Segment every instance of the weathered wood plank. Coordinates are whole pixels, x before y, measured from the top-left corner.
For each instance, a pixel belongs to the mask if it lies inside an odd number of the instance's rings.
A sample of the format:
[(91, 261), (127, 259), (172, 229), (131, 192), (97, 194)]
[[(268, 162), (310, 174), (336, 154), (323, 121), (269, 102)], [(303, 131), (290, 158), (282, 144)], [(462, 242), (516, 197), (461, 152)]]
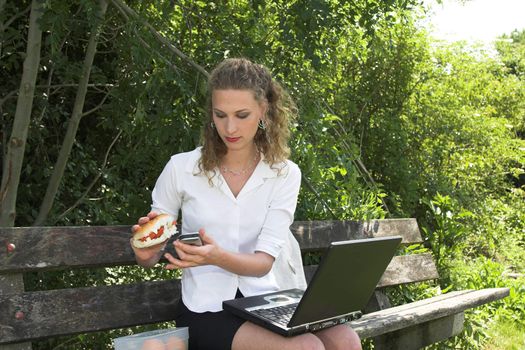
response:
[[(16, 273), (34, 271), (46, 271), (56, 269), (98, 267), (105, 267), (135, 264), (135, 260), (129, 244), (130, 232), (130, 226), (84, 226), (82, 227), (28, 227), (0, 228), (0, 247), (5, 247), (9, 244), (14, 244), (14, 250), (0, 249), (0, 274)], [(336, 241), (392, 235), (401, 235), (405, 243), (421, 242), (421, 237), (417, 228), (417, 222), (413, 219), (386, 219), (367, 222), (343, 221), (295, 221), (291, 228), (303, 251), (324, 250), (331, 241)]]
[(15, 249), (10, 252), (6, 250), (0, 250), (0, 274), (16, 271), (43, 271), (64, 268), (72, 268), (106, 266), (127, 265), (135, 263), (132, 250), (129, 245), (130, 233), (130, 226), (117, 226), (87, 227), (36, 227), (0, 228), (0, 243), (6, 244), (11, 243), (15, 245)]
[(422, 239), (417, 222), (416, 218), (400, 218), (396, 219), (391, 219), (373, 220), (364, 224), (364, 229), (367, 235), (375, 237), (383, 237), (395, 235), (399, 235), (403, 237), (403, 244), (421, 243)]
[(396, 331), (382, 335), (378, 337), (374, 338), (374, 350), (414, 350), (421, 349), (429, 345), (448, 339), (461, 333), (463, 329), (464, 319), (464, 313), (462, 312), (457, 314), (448, 316)]
[(384, 273), (377, 287), (384, 287), (430, 280), (439, 278), (439, 276), (435, 263), (431, 254), (418, 254), (416, 255), (412, 255), (398, 256), (394, 257)]
[(357, 320), (348, 323), (363, 339), (373, 337), (437, 319), (462, 312), (470, 308), (476, 307), (486, 303), (501, 299), (509, 295), (509, 288), (490, 288), (481, 290), (471, 290), (452, 292), (423, 300), (367, 314)]
[[(136, 285), (129, 285), (57, 290), (41, 292), (32, 292), (0, 297), (0, 309), (5, 311), (0, 314), (0, 344), (15, 342), (20, 339), (31, 340), (47, 337), (96, 331), (172, 320), (180, 291), (180, 281), (163, 281), (159, 282), (147, 282)], [(454, 292), (396, 307), (368, 314), (350, 324), (362, 338), (372, 337), (406, 328), (459, 313), (469, 308), (506, 297), (510, 291), (506, 288), (496, 288), (476, 291), (468, 291)], [(22, 319), (17, 319), (15, 314), (20, 311), (24, 314)]]
[(297, 239), (302, 249), (306, 251), (311, 250), (319, 250), (327, 247), (330, 242), (366, 238), (399, 235), (403, 237), (402, 244), (420, 243), (422, 240), (417, 223), (416, 219), (385, 219), (381, 220), (372, 220), (367, 222), (345, 221), (295, 221), (291, 227), (292, 232)]
[[(5, 295), (11, 294), (20, 293), (24, 291), (24, 287), (23, 278), (22, 274), (18, 274), (14, 275), (9, 274), (7, 275), (0, 275), (0, 296)], [(32, 345), (29, 341), (24, 343), (15, 344), (7, 345), (0, 345), (0, 350), (32, 350)], [(4, 311), (0, 308), (0, 313)], [(2, 326), (0, 322), (0, 330)]]
[(24, 291), (23, 275), (19, 274), (6, 274), (4, 275), (0, 275), (0, 295), (16, 293)]
[(147, 282), (129, 285), (109, 286), (31, 292), (0, 296), (0, 344), (11, 343), (22, 340), (26, 341), (47, 337), (90, 332), (173, 320), (177, 303), (180, 296), (180, 280)]
[(389, 308), (392, 306), (390, 301), (388, 297), (382, 290), (376, 289), (370, 298), (365, 307), (362, 311), (365, 314), (373, 312), (384, 309)]
[[(436, 267), (431, 254), (416, 254), (418, 255), (395, 256), (390, 263), (377, 286), (378, 288), (397, 285), (430, 280), (435, 279), (439, 277)], [(305, 271), (305, 275), (308, 282), (310, 281), (317, 268), (317, 265), (304, 266)], [(342, 278), (344, 275), (344, 267), (341, 267), (340, 272)], [(351, 278), (351, 276), (347, 276), (344, 278)]]

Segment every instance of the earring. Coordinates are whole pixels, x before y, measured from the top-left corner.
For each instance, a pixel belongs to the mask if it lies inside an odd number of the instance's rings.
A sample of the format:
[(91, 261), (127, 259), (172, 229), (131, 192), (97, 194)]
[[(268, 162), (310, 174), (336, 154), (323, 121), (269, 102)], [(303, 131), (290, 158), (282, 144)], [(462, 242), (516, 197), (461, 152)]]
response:
[(212, 122), (210, 122), (210, 127), (213, 129), (215, 129), (215, 124)]
[(258, 128), (262, 130), (266, 130), (266, 124), (261, 118), (258, 123)]

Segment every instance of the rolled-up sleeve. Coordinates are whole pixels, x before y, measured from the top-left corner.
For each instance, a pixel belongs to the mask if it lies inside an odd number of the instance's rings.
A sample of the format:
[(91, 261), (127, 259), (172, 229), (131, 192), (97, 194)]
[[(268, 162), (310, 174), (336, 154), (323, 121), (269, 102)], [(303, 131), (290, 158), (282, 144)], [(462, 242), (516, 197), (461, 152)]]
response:
[(267, 253), (275, 258), (280, 254), (282, 247), (287, 242), (290, 226), (293, 222), (301, 181), (301, 173), (299, 167), (294, 163), (288, 162), (287, 171), (282, 181), (273, 193), (273, 197), (270, 202), (266, 217), (256, 244), (255, 251), (259, 251)]

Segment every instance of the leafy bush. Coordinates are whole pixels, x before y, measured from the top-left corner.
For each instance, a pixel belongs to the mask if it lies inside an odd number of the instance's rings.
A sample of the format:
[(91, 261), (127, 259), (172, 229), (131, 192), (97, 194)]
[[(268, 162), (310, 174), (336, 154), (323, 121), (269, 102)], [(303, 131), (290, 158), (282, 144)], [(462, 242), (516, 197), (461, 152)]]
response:
[[(132, 224), (149, 209), (150, 193), (155, 180), (171, 154), (192, 149), (198, 144), (203, 112), (204, 77), (154, 39), (141, 22), (145, 20), (154, 25), (171, 42), (207, 71), (224, 57), (246, 56), (269, 66), (299, 104), (300, 116), (293, 134), (292, 156), (304, 173), (296, 219), (366, 219), (388, 217), (416, 217), (425, 236), (425, 247), (435, 254), (442, 277), (439, 286), (427, 284), (388, 290), (395, 303), (416, 299), (464, 286), (513, 285), (513, 296), (468, 314), (465, 336), (435, 347), (460, 346), (479, 348), (486, 337), (485, 330), (491, 318), (511, 321), (524, 315), (520, 282), (501, 277), (502, 272), (524, 273), (525, 221), (525, 86), (523, 72), (523, 32), (515, 32), (498, 44), (499, 58), (462, 43), (446, 46), (432, 42), (417, 24), (420, 1), (277, 1), (236, 1), (223, 6), (204, 1), (127, 1), (139, 14), (140, 20), (125, 19), (110, 3), (83, 110), (95, 109), (95, 113), (83, 117), (48, 225)], [(31, 225), (35, 219), (73, 107), (86, 38), (93, 24), (84, 20), (95, 12), (95, 2), (49, 0), (42, 20), (43, 38), (41, 61), (17, 206), (17, 226)], [(1, 34), (0, 113), (4, 154), (13, 121), (26, 37), (28, 0), (6, 3), (0, 12), (1, 23), (9, 23)], [(71, 274), (27, 275), (28, 289), (41, 289), (131, 281), (135, 279), (170, 278), (129, 268), (87, 271)], [(61, 341), (71, 344), (107, 346), (107, 337), (99, 343), (90, 335)], [(59, 346), (52, 342), (35, 346), (42, 349)], [(470, 270), (486, 276), (483, 282)]]

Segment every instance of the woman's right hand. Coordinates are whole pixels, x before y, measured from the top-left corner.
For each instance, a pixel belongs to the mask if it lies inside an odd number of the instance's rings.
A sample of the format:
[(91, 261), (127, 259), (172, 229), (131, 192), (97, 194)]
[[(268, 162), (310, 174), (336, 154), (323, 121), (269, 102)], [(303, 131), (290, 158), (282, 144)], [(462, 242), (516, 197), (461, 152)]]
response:
[[(130, 238), (130, 243), (135, 255), (138, 264), (144, 267), (153, 267), (159, 260), (161, 256), (159, 253), (162, 249), (165, 246), (166, 242), (149, 247), (141, 248), (137, 248), (132, 245)], [(133, 235), (140, 227), (159, 215), (157, 212), (151, 211), (147, 216), (139, 218), (137, 224), (133, 225), (131, 230)]]
[(138, 219), (138, 223), (132, 226), (132, 233), (136, 232), (140, 227), (141, 226), (145, 224), (154, 218), (159, 215), (159, 214), (153, 211), (151, 211), (145, 217), (141, 217)]

